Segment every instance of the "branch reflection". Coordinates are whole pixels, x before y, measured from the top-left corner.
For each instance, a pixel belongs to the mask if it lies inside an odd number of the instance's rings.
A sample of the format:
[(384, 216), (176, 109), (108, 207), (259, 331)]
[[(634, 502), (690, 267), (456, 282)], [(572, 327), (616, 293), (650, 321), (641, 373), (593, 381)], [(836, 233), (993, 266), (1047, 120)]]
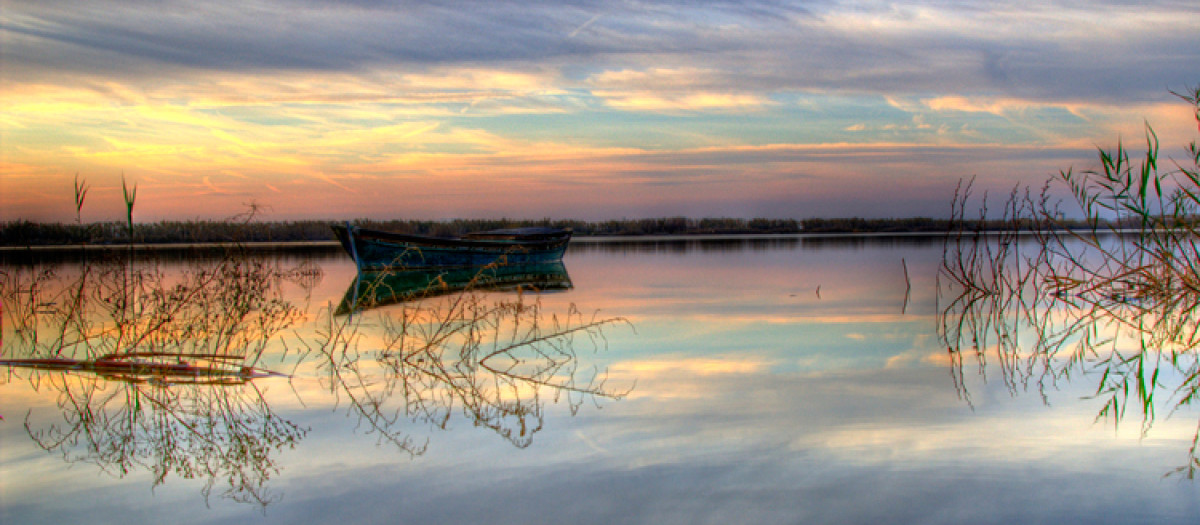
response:
[(220, 260), (194, 263), (178, 271), (167, 272), (154, 262), (137, 263), (116, 256), (71, 267), (8, 268), (1, 272), (4, 325), (10, 327), (0, 362), (11, 370), (9, 377), (27, 381), (36, 389), (53, 393), (62, 418), (56, 423), (30, 413), (25, 419), (25, 429), (37, 445), (71, 463), (90, 463), (119, 478), (141, 469), (151, 472), (155, 488), (171, 477), (202, 480), (205, 499), (220, 482), (228, 485), (220, 491), (224, 498), (266, 506), (275, 499), (265, 484), (279, 469), (275, 455), (294, 446), (308, 431), (277, 415), (268, 405), (253, 379), (278, 374), (255, 367), (273, 339), (303, 316), (302, 310), (283, 298), (279, 284), (286, 279), (306, 284), (320, 279), (320, 271), (308, 265), (286, 270), (268, 261), (232, 255)]
[(351, 287), (340, 311), (350, 304), (396, 303), (392, 307), (351, 315), (328, 315), (318, 343), (308, 349), (320, 358), (320, 369), (329, 390), (348, 405), (363, 426), (383, 440), (415, 456), (424, 452), (428, 443), (413, 438), (405, 423), (418, 423), (436, 429), (447, 429), (455, 413), (461, 413), (474, 425), (488, 428), (518, 447), (527, 447), (544, 424), (546, 401), (564, 401), (573, 415), (584, 403), (625, 397), (629, 390), (610, 388), (605, 370), (584, 365), (578, 357), (580, 343), (594, 351), (606, 346), (605, 328), (628, 322), (623, 319), (587, 315), (572, 305), (562, 312), (547, 312), (539, 297), (526, 293), (491, 295), (487, 290), (547, 286), (553, 290), (571, 286), (562, 264), (505, 268), (494, 266), (470, 271), (469, 278), (457, 272), (405, 272), (361, 274)]
[(91, 463), (113, 476), (122, 477), (142, 468), (152, 474), (154, 487), (165, 483), (169, 475), (203, 481), (202, 495), (206, 498), (223, 481), (222, 498), (265, 506), (279, 499), (266, 486), (270, 478), (280, 472), (276, 457), (280, 451), (293, 448), (309, 431), (274, 413), (253, 382), (166, 384), (153, 381), (118, 381), (66, 371), (55, 372), (37, 371), (27, 379), (55, 392), (62, 417), (60, 423), (44, 422), (27, 415), (24, 427), (40, 448), (60, 454), (68, 463)]

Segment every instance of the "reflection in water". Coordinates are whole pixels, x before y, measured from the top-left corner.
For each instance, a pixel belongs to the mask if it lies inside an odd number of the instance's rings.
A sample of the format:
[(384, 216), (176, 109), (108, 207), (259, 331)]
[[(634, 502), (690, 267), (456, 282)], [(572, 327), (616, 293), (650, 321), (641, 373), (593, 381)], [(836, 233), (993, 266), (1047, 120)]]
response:
[(606, 237), (599, 240), (585, 237), (573, 240), (568, 253), (604, 252), (645, 253), (671, 253), (675, 254), (716, 252), (798, 250), (815, 251), (826, 249), (844, 250), (848, 248), (862, 249), (884, 247), (928, 247), (940, 245), (943, 235), (926, 233), (902, 234), (865, 234), (851, 235), (829, 234), (784, 234), (736, 235), (650, 236)]
[[(981, 376), (988, 367), (996, 368), (1009, 392), (1035, 390), (1044, 397), (1061, 383), (1082, 378), (1096, 383), (1093, 395), (1104, 403), (1097, 416), (1118, 423), (1129, 415), (1140, 415), (1143, 436), (1151, 430), (1164, 404), (1172, 414), (1191, 404), (1200, 390), (1200, 293), (1192, 267), (1174, 263), (1179, 256), (1195, 257), (1198, 237), (1191, 230), (1168, 232), (1153, 225), (1150, 231), (1128, 233), (1097, 230), (1081, 234), (1045, 228), (1022, 234), (960, 231), (947, 239), (939, 282), (939, 335), (948, 348), (953, 365), (952, 370), (960, 395), (969, 403), (971, 398), (963, 377), (964, 354), (976, 359)], [(1192, 479), (1200, 468), (1200, 430), (1198, 426), (1185, 464), (1175, 471)], [(1037, 215), (1032, 200), (1010, 199), (1006, 221)], [(956, 202), (959, 218), (968, 194), (964, 194)]]
[(524, 290), (541, 292), (567, 290), (573, 287), (563, 262), (534, 264), (495, 264), (480, 268), (464, 268), (421, 270), (401, 270), (359, 273), (347, 291), (336, 312), (340, 314), (407, 301), (471, 290), (482, 291), (519, 291)]
[(593, 252), (662, 253), (715, 252), (734, 251), (749, 249), (762, 250), (784, 248), (794, 248), (800, 245), (800, 237), (796, 235), (728, 236), (715, 236), (697, 235), (695, 236), (633, 236), (626, 238), (605, 238), (603, 242), (590, 241), (586, 238), (573, 241), (567, 253)]
[(64, 370), (56, 372), (37, 371), (25, 378), (38, 386), (58, 393), (56, 402), (63, 418), (57, 422), (47, 422), (27, 416), (25, 426), (32, 439), (44, 450), (60, 454), (67, 463), (91, 463), (110, 475), (122, 477), (140, 468), (152, 473), (154, 487), (166, 482), (168, 476), (202, 480), (205, 499), (219, 482), (227, 483), (220, 495), (232, 500), (265, 506), (279, 498), (269, 492), (266, 482), (279, 471), (276, 456), (280, 451), (293, 448), (309, 431), (273, 412), (253, 382), (166, 384), (158, 382), (111, 381), (111, 377), (88, 376)]
[(3, 342), (4, 360), (16, 377), (54, 393), (62, 418), (58, 423), (27, 416), (24, 427), (39, 447), (60, 454), (66, 461), (96, 464), (104, 472), (120, 477), (140, 468), (151, 472), (156, 487), (170, 476), (203, 480), (205, 498), (221, 479), (227, 483), (222, 496), (265, 506), (274, 499), (264, 485), (278, 469), (275, 456), (280, 450), (293, 447), (308, 431), (273, 413), (251, 380), (274, 374), (254, 367), (277, 334), (299, 320), (303, 311), (281, 297), (280, 282), (288, 279), (309, 290), (320, 278), (320, 269), (304, 264), (288, 270), (269, 262), (231, 255), (212, 262), (192, 264), (170, 275), (154, 262), (132, 262), (119, 256), (81, 265), (77, 274), (51, 266), (17, 267), (0, 272), (3, 284), (4, 324), (12, 330)]
[[(573, 413), (586, 402), (622, 398), (626, 392), (607, 387), (605, 371), (588, 367), (577, 358), (576, 343), (595, 349), (606, 345), (604, 329), (623, 320), (586, 315), (573, 306), (564, 313), (549, 313), (526, 290), (568, 289), (572, 285), (562, 264), (433, 273), (360, 275), (349, 294), (359, 294), (358, 306), (408, 300), (404, 305), (346, 317), (327, 309), (318, 315), (327, 322), (315, 337), (298, 335), (301, 352), (291, 352), (279, 336), (306, 316), (305, 309), (285, 299), (280, 286), (287, 281), (309, 294), (324, 272), (305, 261), (285, 269), (277, 262), (235, 254), (169, 271), (155, 261), (116, 257), (89, 262), (66, 269), (56, 265), (13, 266), (0, 270), (3, 313), (0, 340), (8, 376), (54, 396), (61, 418), (26, 415), (25, 430), (37, 445), (71, 463), (90, 463), (119, 478), (138, 470), (150, 472), (157, 487), (171, 477), (201, 480), (206, 500), (215, 487), (224, 498), (266, 506), (279, 498), (268, 491), (267, 481), (279, 472), (278, 453), (295, 447), (310, 431), (272, 411), (256, 380), (284, 375), (261, 367), (264, 361), (295, 371), (317, 370), (326, 387), (375, 433), (413, 455), (422, 453), (428, 444), (411, 439), (406, 422), (447, 429), (454, 414), (463, 413), (474, 425), (487, 427), (518, 447), (527, 447), (544, 423), (546, 402), (563, 401)], [(515, 296), (489, 296), (482, 291), (518, 290)]]
[[(564, 314), (545, 313), (540, 300), (523, 293), (506, 296), (490, 296), (481, 292), (533, 280), (538, 286), (567, 287), (571, 284), (561, 264), (467, 270), (471, 275), (449, 272), (403, 272), (396, 274), (362, 274), (348, 293), (361, 291), (369, 304), (404, 301), (390, 309), (381, 309), (370, 315), (330, 315), (317, 344), (309, 345), (310, 355), (316, 355), (328, 389), (345, 403), (371, 433), (413, 455), (424, 453), (427, 444), (412, 439), (405, 422), (421, 423), (437, 429), (447, 428), (454, 413), (460, 412), (475, 425), (489, 428), (521, 449), (532, 443), (533, 435), (543, 428), (546, 400), (563, 401), (574, 414), (584, 402), (622, 398), (628, 392), (608, 388), (606, 371), (584, 366), (578, 358), (576, 344), (582, 341), (593, 350), (605, 346), (604, 328), (625, 320), (585, 315), (572, 305)], [(445, 289), (459, 290), (447, 295)]]

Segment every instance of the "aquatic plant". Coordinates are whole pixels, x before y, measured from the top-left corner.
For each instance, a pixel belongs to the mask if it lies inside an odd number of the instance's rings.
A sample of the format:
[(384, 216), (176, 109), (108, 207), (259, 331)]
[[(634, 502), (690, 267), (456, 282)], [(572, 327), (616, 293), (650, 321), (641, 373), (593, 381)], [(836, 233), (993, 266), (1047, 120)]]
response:
[(300, 318), (300, 309), (284, 300), (276, 284), (289, 273), (274, 263), (231, 256), (214, 262), (193, 264), (178, 275), (168, 276), (153, 262), (134, 263), (118, 256), (83, 264), (79, 275), (62, 274), (55, 267), (11, 268), (0, 271), (0, 288), (3, 292), (5, 324), (13, 328), (5, 350), (7, 358), (66, 358), (84, 361), (111, 360), (119, 358), (150, 360), (162, 356), (173, 362), (181, 359), (234, 360), (252, 367), (269, 339)]
[[(1200, 150), (1194, 140), (1187, 147), (1187, 160), (1162, 162), (1156, 133), (1146, 125), (1144, 154), (1138, 159), (1120, 142), (1114, 150), (1098, 149), (1099, 169), (1078, 172), (1064, 169), (1038, 191), (1018, 188), (1009, 195), (1002, 218), (1009, 226), (999, 233), (979, 231), (966, 216), (972, 201), (969, 182), (959, 186), (952, 207), (956, 226), (947, 237), (939, 280), (939, 335), (950, 351), (954, 381), (964, 399), (970, 402), (963, 375), (964, 354), (975, 357), (982, 374), (991, 353), (1010, 392), (1035, 389), (1042, 394), (1077, 375), (1097, 377), (1094, 395), (1102, 404), (1096, 417), (1118, 423), (1133, 412), (1140, 415), (1143, 434), (1148, 433), (1159, 415), (1155, 392), (1165, 391), (1170, 413), (1190, 405), (1200, 393), (1200, 238), (1196, 216), (1200, 206)], [(1186, 465), (1176, 470), (1192, 479), (1200, 468), (1200, 430), (1198, 426)], [(1187, 102), (1200, 125), (1200, 87), (1178, 97)], [(1072, 227), (1062, 217), (1081, 213), (1085, 228)], [(1053, 198), (1057, 190), (1067, 190), (1068, 199)], [(979, 208), (986, 215), (986, 198)]]
[(307, 431), (273, 413), (251, 380), (273, 374), (255, 367), (270, 342), (303, 313), (280, 296), (279, 283), (294, 276), (272, 263), (232, 256), (208, 262), (197, 262), (175, 274), (167, 274), (156, 264), (112, 255), (80, 264), (78, 274), (54, 266), (8, 267), (0, 270), (0, 298), (5, 306), (1, 323), (7, 333), (0, 362), (9, 369), (8, 379), (23, 379), (46, 391), (55, 392), (62, 419), (58, 424), (27, 416), (25, 426), (34, 443), (70, 462), (91, 463), (119, 478), (142, 468), (152, 473), (155, 487), (171, 477), (202, 480), (205, 498), (222, 481), (228, 484), (220, 493), (233, 500), (265, 505), (275, 500), (264, 484), (278, 469), (275, 452), (295, 445)]
[[(309, 289), (321, 273), (310, 265), (284, 269), (278, 262), (252, 258), (234, 248), (218, 258), (192, 261), (177, 271), (165, 272), (155, 254), (137, 258), (132, 251), (84, 255), (76, 266), (65, 268), (55, 263), (0, 267), (0, 335), (7, 380), (27, 380), (36, 388), (55, 393), (62, 421), (45, 424), (46, 418), (26, 416), (25, 429), (37, 445), (70, 461), (96, 464), (102, 471), (120, 477), (141, 469), (151, 472), (156, 487), (172, 477), (201, 480), (205, 498), (224, 480), (224, 497), (265, 506), (276, 499), (264, 485), (277, 470), (276, 452), (294, 446), (308, 431), (274, 414), (252, 380), (276, 374), (256, 367), (270, 344), (304, 312), (282, 296), (281, 283), (289, 280)], [(87, 184), (76, 180), (75, 200), (78, 214), (86, 198)], [(137, 187), (125, 194), (130, 220)]]

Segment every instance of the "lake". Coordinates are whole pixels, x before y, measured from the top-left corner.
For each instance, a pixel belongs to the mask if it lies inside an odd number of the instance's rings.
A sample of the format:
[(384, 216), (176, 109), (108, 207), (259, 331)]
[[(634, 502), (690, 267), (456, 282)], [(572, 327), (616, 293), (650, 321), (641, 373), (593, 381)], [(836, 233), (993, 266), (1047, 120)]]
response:
[[(227, 274), (206, 268), (220, 258), (142, 256), (136, 262), (10, 261), (5, 263), (4, 358), (62, 353), (62, 333), (79, 328), (101, 353), (133, 344), (203, 353), (208, 347), (249, 353), (254, 373), (188, 381), (172, 376), (93, 368), (5, 367), (0, 389), (0, 520), (4, 523), (712, 523), (1197, 523), (1200, 519), (1200, 482), (1190, 479), (1200, 410), (1180, 401), (1179, 385), (1194, 383), (1183, 365), (1154, 375), (1153, 420), (1133, 408), (1116, 418), (1101, 414), (1109, 399), (1099, 388), (1110, 376), (1093, 361), (1075, 364), (1029, 360), (1021, 344), (993, 353), (987, 341), (968, 341), (983, 353), (962, 349), (964, 317), (944, 314), (955, 298), (939, 275), (944, 246), (938, 237), (779, 237), (574, 241), (563, 261), (570, 289), (551, 291), (467, 291), (330, 315), (357, 287), (354, 266), (346, 255), (326, 250), (248, 256)], [(116, 335), (112, 286), (134, 279), (145, 293), (118, 308), (171, 308), (179, 302), (202, 301), (204, 305), (175, 310), (154, 327), (134, 326)], [(985, 314), (964, 321), (1004, 341), (1027, 341), (1030, 331), (999, 329)], [(101, 302), (96, 312), (75, 314), (73, 296)], [(89, 279), (97, 293), (71, 295), (72, 286)], [(219, 287), (190, 292), (187, 282)], [(1105, 327), (1083, 336), (1104, 340)], [(77, 337), (64, 347), (81, 353)]]

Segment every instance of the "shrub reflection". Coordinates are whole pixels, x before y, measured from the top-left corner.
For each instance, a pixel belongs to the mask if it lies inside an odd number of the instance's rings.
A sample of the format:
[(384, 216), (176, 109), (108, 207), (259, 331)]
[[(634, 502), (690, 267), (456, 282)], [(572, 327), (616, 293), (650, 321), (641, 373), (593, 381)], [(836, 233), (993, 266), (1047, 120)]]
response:
[(307, 345), (308, 355), (316, 357), (326, 387), (356, 415), (362, 425), (382, 440), (414, 455), (424, 453), (427, 443), (413, 439), (405, 423), (418, 423), (437, 429), (446, 429), (455, 413), (460, 413), (475, 425), (490, 429), (519, 448), (527, 447), (544, 424), (546, 401), (565, 402), (573, 415), (584, 403), (623, 397), (628, 391), (608, 387), (606, 371), (584, 365), (578, 357), (578, 346), (596, 351), (606, 345), (604, 330), (613, 324), (627, 324), (624, 319), (585, 314), (572, 305), (564, 312), (548, 313), (534, 293), (490, 294), (484, 290), (495, 288), (487, 268), (467, 284), (454, 283), (455, 293), (441, 294), (442, 280), (408, 279), (376, 274), (363, 274), (392, 284), (411, 281), (423, 286), (421, 290), (389, 290), (388, 297), (408, 298), (390, 307), (351, 315), (327, 315), (316, 344)]
[(281, 296), (280, 284), (284, 279), (308, 282), (320, 276), (312, 267), (285, 269), (267, 261), (232, 255), (215, 261), (194, 264), (169, 274), (153, 261), (136, 264), (129, 258), (108, 257), (78, 265), (75, 273), (56, 266), (6, 268), (2, 273), (5, 333), (3, 363), (11, 369), (10, 377), (28, 380), (36, 389), (55, 393), (62, 420), (50, 421), (28, 414), (24, 426), (40, 448), (61, 454), (65, 461), (90, 463), (119, 478), (142, 468), (151, 473), (156, 487), (172, 476), (201, 480), (206, 499), (220, 482), (222, 497), (265, 506), (275, 499), (266, 488), (266, 481), (280, 469), (275, 458), (280, 450), (292, 448), (308, 431), (274, 413), (251, 380), (276, 373), (255, 367), (273, 339), (301, 319), (303, 312)]

